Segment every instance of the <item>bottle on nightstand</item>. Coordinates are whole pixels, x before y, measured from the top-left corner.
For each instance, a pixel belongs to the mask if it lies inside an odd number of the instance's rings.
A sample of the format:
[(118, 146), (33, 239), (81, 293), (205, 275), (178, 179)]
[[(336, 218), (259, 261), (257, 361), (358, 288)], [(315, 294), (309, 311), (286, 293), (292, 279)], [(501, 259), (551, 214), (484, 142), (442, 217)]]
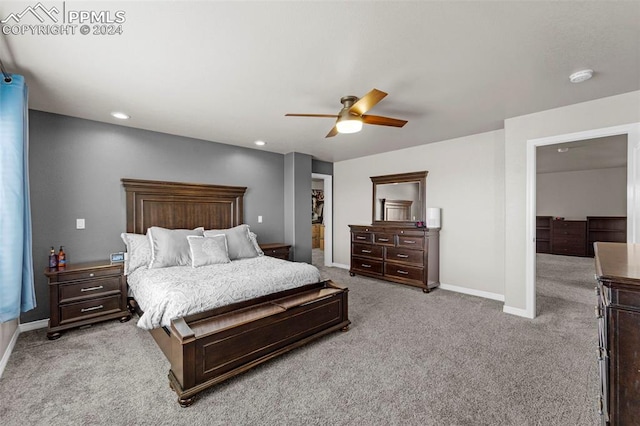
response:
[(49, 268), (52, 269), (52, 270), (57, 268), (58, 264), (58, 257), (53, 246), (52, 246), (50, 251), (49, 260)]
[(66, 266), (66, 255), (63, 249), (63, 246), (60, 246), (60, 249), (58, 255), (58, 269), (64, 269)]

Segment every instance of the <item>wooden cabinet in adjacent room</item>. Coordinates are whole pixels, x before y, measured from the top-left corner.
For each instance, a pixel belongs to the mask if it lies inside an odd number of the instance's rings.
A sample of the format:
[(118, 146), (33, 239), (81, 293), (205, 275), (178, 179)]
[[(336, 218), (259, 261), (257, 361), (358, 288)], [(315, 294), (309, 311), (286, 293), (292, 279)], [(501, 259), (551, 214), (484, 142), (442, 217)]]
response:
[(551, 228), (552, 216), (536, 216), (536, 253), (551, 253)]
[(597, 289), (598, 304), (596, 308), (596, 316), (598, 320), (599, 336), (598, 358), (600, 382), (599, 412), (602, 416), (603, 424), (618, 425), (637, 425), (640, 417), (640, 244), (610, 243), (596, 242), (595, 246)]
[(324, 225), (320, 223), (313, 223), (312, 226), (312, 248), (317, 248), (324, 249)]
[(623, 243), (627, 241), (627, 220), (626, 216), (617, 217), (607, 216), (587, 216), (587, 255), (594, 256), (594, 249), (593, 244), (596, 242), (618, 242)]
[(586, 221), (582, 220), (553, 220), (551, 234), (551, 253), (554, 254), (574, 256), (586, 256)]
[(351, 263), (350, 272), (352, 276), (358, 274), (377, 278), (389, 281), (420, 287), (426, 292), (439, 285), (439, 229), (408, 228), (381, 226), (350, 225), (351, 231)]

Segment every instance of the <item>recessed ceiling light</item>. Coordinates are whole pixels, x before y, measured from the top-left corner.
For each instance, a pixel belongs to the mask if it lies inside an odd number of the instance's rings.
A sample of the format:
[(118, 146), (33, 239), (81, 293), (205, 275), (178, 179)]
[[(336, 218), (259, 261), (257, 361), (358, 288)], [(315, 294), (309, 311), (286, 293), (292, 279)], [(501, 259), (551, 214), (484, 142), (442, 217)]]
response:
[(565, 147), (561, 148), (559, 148), (556, 150), (560, 153), (563, 153), (568, 152), (569, 148)]
[(254, 141), (255, 145), (262, 146), (266, 145), (266, 142), (265, 142), (261, 140)]
[(125, 120), (130, 118), (130, 116), (122, 112), (112, 112), (111, 115), (115, 118)]
[(569, 76), (569, 80), (573, 83), (578, 83), (583, 82), (592, 78), (593, 74), (593, 70), (589, 69), (584, 69), (586, 70), (581, 70), (574, 73)]

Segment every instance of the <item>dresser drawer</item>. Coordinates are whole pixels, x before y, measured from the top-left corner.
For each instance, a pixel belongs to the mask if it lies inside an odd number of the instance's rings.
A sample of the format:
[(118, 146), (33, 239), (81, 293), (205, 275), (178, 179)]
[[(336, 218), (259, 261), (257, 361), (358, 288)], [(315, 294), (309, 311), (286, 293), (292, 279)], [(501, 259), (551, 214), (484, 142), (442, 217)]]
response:
[(383, 259), (383, 247), (375, 245), (359, 244), (354, 243), (352, 246), (352, 255), (355, 256), (366, 257), (370, 258)]
[(385, 275), (421, 282), (423, 281), (424, 270), (423, 268), (400, 265), (389, 262), (385, 263), (385, 267), (384, 269)]
[(379, 275), (383, 274), (383, 261), (375, 261), (375, 260), (353, 257), (351, 261), (351, 270), (364, 272)]
[(109, 277), (100, 279), (81, 281), (68, 284), (61, 284), (59, 290), (59, 299), (60, 303), (64, 303), (78, 299), (82, 299), (120, 293), (121, 289), (121, 276)]
[(554, 235), (586, 235), (586, 221), (554, 221), (552, 226)]
[(81, 302), (60, 305), (60, 324), (63, 324), (67, 322), (72, 322), (121, 311), (120, 300), (121, 302), (121, 294), (116, 295), (92, 299)]
[(357, 242), (372, 243), (373, 241), (373, 235), (372, 233), (364, 232), (353, 232), (352, 235), (352, 240), (353, 242)]
[(421, 266), (423, 265), (424, 257), (424, 252), (421, 250), (413, 250), (401, 247), (394, 248), (387, 248), (385, 258), (385, 260), (391, 261), (408, 263), (415, 264)]
[(89, 270), (67, 271), (58, 272), (56, 275), (50, 278), (50, 282), (62, 282), (84, 280), (110, 276), (119, 276), (122, 272), (122, 266), (116, 265), (115, 267), (101, 268), (97, 268)]
[(415, 237), (402, 235), (398, 235), (398, 247), (410, 248), (412, 249), (423, 250), (424, 248), (423, 246), (425, 238), (421, 237)]
[(395, 236), (394, 234), (382, 233), (378, 233), (374, 234), (374, 242), (377, 244), (390, 246), (394, 246), (395, 244)]

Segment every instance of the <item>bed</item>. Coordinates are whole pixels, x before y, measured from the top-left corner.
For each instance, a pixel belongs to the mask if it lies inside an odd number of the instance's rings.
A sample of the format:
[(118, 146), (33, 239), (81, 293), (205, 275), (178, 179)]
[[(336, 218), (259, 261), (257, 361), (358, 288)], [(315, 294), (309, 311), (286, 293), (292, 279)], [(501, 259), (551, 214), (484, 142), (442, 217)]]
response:
[[(197, 394), (206, 389), (293, 349), (338, 330), (346, 331), (350, 323), (348, 316), (348, 290), (329, 280), (325, 280), (254, 297), (250, 299), (171, 319), (170, 323), (148, 330), (170, 363), (169, 386), (177, 393), (179, 405), (186, 407), (193, 403)], [(242, 187), (122, 179), (126, 195), (126, 233), (145, 234), (147, 229), (154, 226), (171, 229), (190, 229), (201, 227), (208, 229), (223, 229), (232, 228), (243, 223), (243, 199), (246, 188)], [(134, 296), (129, 301), (130, 311), (145, 315)]]

